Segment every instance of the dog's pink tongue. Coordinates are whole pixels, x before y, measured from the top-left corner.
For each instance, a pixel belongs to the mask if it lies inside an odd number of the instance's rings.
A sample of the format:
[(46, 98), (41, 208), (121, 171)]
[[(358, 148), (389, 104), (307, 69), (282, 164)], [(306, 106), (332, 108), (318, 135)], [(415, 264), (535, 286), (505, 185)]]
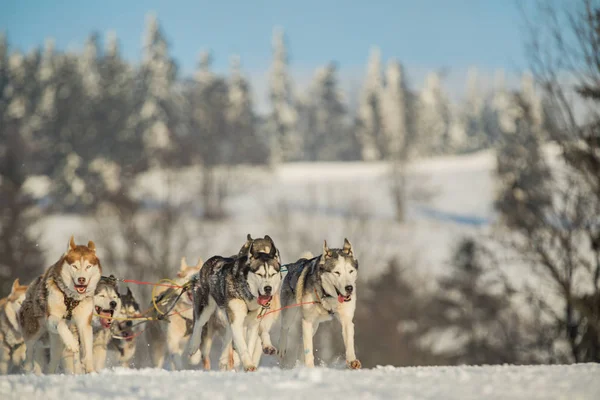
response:
[(338, 294), (338, 301), (339, 303), (343, 303), (345, 301), (345, 297), (344, 296), (340, 294), (339, 296)]
[(106, 328), (110, 327), (112, 320), (111, 322), (112, 315), (111, 313), (106, 311), (103, 311), (99, 313), (100, 319), (102, 326)]
[(263, 306), (267, 306), (271, 300), (272, 298), (272, 296), (262, 295), (258, 297), (257, 301), (259, 305)]

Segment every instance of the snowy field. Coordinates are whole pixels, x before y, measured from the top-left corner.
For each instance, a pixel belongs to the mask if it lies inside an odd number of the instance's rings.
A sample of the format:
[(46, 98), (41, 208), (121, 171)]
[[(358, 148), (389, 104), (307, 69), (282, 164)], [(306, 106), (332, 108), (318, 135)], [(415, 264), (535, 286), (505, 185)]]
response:
[(497, 366), (475, 367), (416, 367), (408, 368), (380, 367), (369, 370), (356, 371), (316, 368), (283, 371), (276, 368), (264, 368), (255, 373), (231, 373), (191, 371), (171, 372), (150, 369), (140, 370), (119, 369), (86, 376), (0, 376), (0, 398), (4, 400), (31, 399), (60, 399), (73, 398), (89, 400), (100, 399), (239, 399), (347, 399), (542, 399), (595, 400), (600, 398), (600, 364), (582, 364), (569, 366)]
[[(461, 237), (488, 235), (496, 217), (493, 208), (494, 190), (495, 152), (489, 150), (467, 155), (437, 157), (413, 161), (408, 170), (409, 198), (418, 191), (432, 194), (425, 200), (408, 198), (405, 223), (395, 222), (390, 186), (389, 165), (383, 162), (329, 163), (292, 163), (280, 165), (273, 170), (252, 170), (234, 179), (244, 189), (233, 192), (226, 202), (229, 219), (204, 228), (207, 234), (190, 241), (183, 256), (206, 259), (215, 254), (229, 254), (237, 250), (249, 231), (255, 236), (270, 233), (280, 249), (284, 263), (294, 261), (307, 251), (319, 254), (324, 238), (332, 245), (340, 245), (344, 237), (350, 238), (363, 268), (360, 275), (365, 278), (377, 275), (390, 259), (397, 257), (404, 261), (413, 275), (438, 276), (445, 273), (454, 247)], [(43, 220), (36, 230), (40, 235), (40, 245), (46, 256), (47, 265), (51, 265), (62, 250), (68, 237), (73, 234), (82, 241), (94, 235), (102, 258), (104, 250), (101, 238), (95, 233), (96, 220), (75, 215), (50, 215)], [(144, 174), (133, 192), (150, 203), (176, 199), (195, 201), (200, 185), (200, 170), (191, 168), (173, 177), (154, 171)], [(42, 181), (27, 182), (29, 190), (39, 196), (46, 191)], [(548, 146), (547, 153), (555, 163), (556, 149)], [(190, 221), (199, 221), (199, 214), (190, 216)], [(279, 214), (282, 203), (288, 215)], [(105, 266), (111, 273), (111, 266)]]

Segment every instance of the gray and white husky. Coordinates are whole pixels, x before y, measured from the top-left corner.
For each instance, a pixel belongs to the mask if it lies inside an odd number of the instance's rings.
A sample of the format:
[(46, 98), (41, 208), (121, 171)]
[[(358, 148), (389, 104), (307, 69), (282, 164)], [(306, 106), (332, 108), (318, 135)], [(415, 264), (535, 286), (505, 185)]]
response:
[[(105, 368), (107, 354), (107, 350), (113, 336), (112, 327), (114, 321), (113, 316), (120, 314), (121, 302), (118, 290), (116, 278), (112, 275), (108, 277), (102, 276), (97, 284), (94, 296), (94, 304), (95, 312), (92, 318), (93, 340), (93, 352), (94, 370), (99, 371)], [(62, 359), (63, 368), (66, 373), (80, 373), (80, 365), (76, 355), (65, 348)], [(77, 328), (72, 324), (70, 328), (75, 338), (78, 335)]]
[(330, 320), (335, 316), (341, 323), (348, 367), (352, 369), (359, 369), (362, 365), (356, 357), (354, 345), (354, 325), (353, 321), (356, 305), (356, 284), (358, 264), (349, 241), (345, 239), (343, 249), (328, 248), (325, 240), (322, 255), (309, 259), (301, 259), (294, 263), (286, 265), (288, 272), (283, 282), (281, 292), (281, 302), (283, 307), (301, 303), (309, 303), (301, 306), (289, 308), (282, 310), (282, 325), (279, 346), (281, 363), (282, 367), (293, 367), (299, 356), (299, 336), (289, 340), (290, 333), (297, 333), (295, 329), (301, 319), (301, 337), (303, 345), (303, 352), (304, 364), (308, 367), (314, 367), (313, 338), (321, 322)]
[(280, 263), (279, 253), (272, 239), (267, 234), (264, 238), (253, 239), (248, 235), (247, 240), (237, 256), (231, 257), (215, 256), (207, 260), (197, 275), (191, 280), (194, 306), (194, 326), (189, 345), (190, 355), (198, 351), (201, 341), (202, 329), (214, 313), (226, 317), (227, 327), (223, 340), (224, 345), (219, 364), (227, 366), (229, 357), (228, 347), (232, 340), (234, 348), (238, 354), (245, 371), (252, 371), (256, 369), (252, 356), (257, 339), (260, 321), (257, 317), (262, 310), (269, 307), (273, 297), (279, 290), (281, 284)]

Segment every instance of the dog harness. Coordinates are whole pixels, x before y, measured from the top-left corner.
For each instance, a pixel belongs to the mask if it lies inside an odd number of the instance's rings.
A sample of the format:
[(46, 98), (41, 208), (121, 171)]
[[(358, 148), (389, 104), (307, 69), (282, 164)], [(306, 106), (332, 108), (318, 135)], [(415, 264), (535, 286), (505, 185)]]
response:
[(66, 296), (63, 291), (64, 299), (64, 305), (65, 303), (67, 313), (65, 318), (68, 320), (72, 319), (73, 310), (79, 305), (80, 301), (81, 300), (76, 300), (67, 296)]

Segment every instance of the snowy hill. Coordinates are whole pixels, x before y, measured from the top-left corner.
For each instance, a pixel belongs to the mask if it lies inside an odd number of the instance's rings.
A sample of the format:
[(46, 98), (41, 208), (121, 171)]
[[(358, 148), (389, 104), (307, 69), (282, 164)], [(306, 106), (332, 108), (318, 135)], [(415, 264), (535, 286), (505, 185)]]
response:
[(600, 364), (583, 364), (567, 366), (419, 367), (407, 368), (379, 367), (371, 370), (353, 371), (317, 368), (312, 370), (302, 368), (284, 371), (274, 368), (264, 368), (255, 373), (231, 373), (191, 371), (171, 372), (150, 369), (140, 370), (117, 369), (87, 376), (0, 376), (0, 396), (3, 400), (84, 398), (88, 400), (102, 399), (238, 399), (336, 399), (528, 399), (565, 399), (574, 400), (597, 399), (600, 392)]
[[(206, 236), (189, 243), (185, 255), (191, 258), (201, 257), (205, 259), (215, 254), (229, 254), (238, 248), (248, 232), (259, 236), (269, 232), (280, 248), (284, 262), (294, 261), (307, 250), (318, 254), (324, 238), (334, 244), (347, 237), (352, 241), (362, 265), (369, 265), (360, 273), (365, 277), (375, 274), (392, 258), (396, 257), (406, 261), (417, 275), (437, 276), (445, 271), (453, 247), (463, 235), (486, 235), (495, 217), (493, 206), (494, 188), (495, 152), (490, 150), (467, 155), (438, 157), (413, 161), (408, 170), (407, 179), (410, 194), (429, 192), (426, 199), (408, 198), (405, 222), (401, 225), (395, 221), (389, 178), (389, 165), (383, 162), (329, 163), (293, 163), (280, 165), (271, 170), (263, 168), (245, 168), (231, 178), (233, 190), (226, 202), (229, 219), (211, 225)], [(142, 175), (134, 191), (149, 204), (156, 204), (166, 200), (196, 203), (202, 180), (199, 169), (191, 168), (176, 174), (152, 171)], [(85, 239), (91, 235), (98, 238), (99, 254), (103, 254), (102, 241), (94, 227), (99, 222), (93, 218), (69, 215), (54, 215), (46, 218), (37, 229), (41, 238), (40, 244), (47, 254), (47, 264), (51, 265), (64, 246), (65, 241), (72, 233)], [(28, 182), (28, 189), (41, 197), (44, 192), (44, 181), (39, 179)], [(547, 151), (551, 157), (556, 153), (550, 146)]]

